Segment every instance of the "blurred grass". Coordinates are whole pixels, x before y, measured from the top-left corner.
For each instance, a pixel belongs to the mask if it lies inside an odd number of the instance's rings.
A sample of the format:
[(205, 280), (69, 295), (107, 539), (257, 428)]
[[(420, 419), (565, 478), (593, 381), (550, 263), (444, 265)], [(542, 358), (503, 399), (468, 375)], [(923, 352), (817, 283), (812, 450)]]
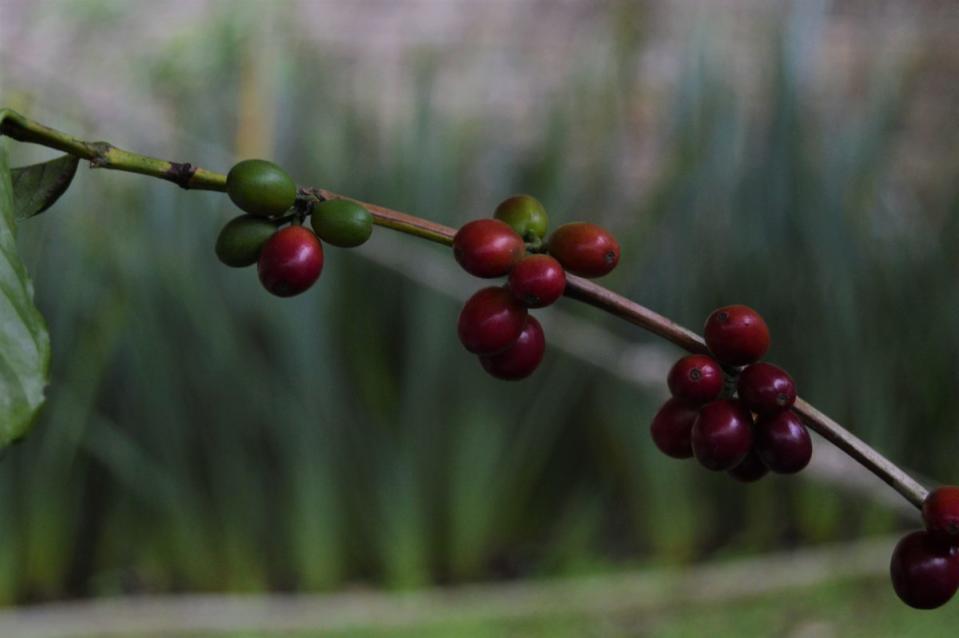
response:
[[(881, 509), (806, 481), (773, 478), (748, 488), (658, 455), (648, 442), (647, 425), (660, 399), (553, 351), (533, 379), (510, 386), (489, 379), (455, 341), (457, 304), (363, 259), (383, 246), (377, 237), (355, 253), (332, 248), (318, 288), (293, 301), (270, 298), (251, 271), (225, 270), (212, 257), (215, 232), (236, 212), (222, 195), (181, 191), (137, 176), (84, 171), (60, 204), (21, 229), (20, 240), (54, 339), (54, 371), (49, 403), (33, 435), (0, 462), (0, 602), (151, 590), (333, 589), (358, 580), (393, 587), (599, 570), (650, 562), (680, 562), (882, 532), (902, 523)], [(954, 409), (959, 299), (955, 250), (959, 189), (956, 162), (935, 165), (931, 193), (894, 181), (917, 96), (910, 88), (925, 72), (922, 59), (876, 59), (862, 74), (863, 96), (832, 110), (820, 108), (806, 68), (823, 30), (818, 2), (769, 22), (755, 54), (771, 61), (758, 95), (743, 94), (719, 54), (723, 31), (694, 31), (672, 93), (646, 95), (637, 72), (649, 32), (645, 12), (633, 3), (619, 3), (607, 17), (611, 43), (565, 61), (564, 82), (517, 127), (480, 111), (454, 115), (439, 107), (441, 72), (471, 54), (468, 43), (453, 51), (425, 45), (408, 53), (401, 82), (410, 97), (386, 115), (350, 67), (313, 40), (290, 38), (274, 43), (267, 61), (244, 56), (263, 34), (254, 9), (214, 2), (203, 26), (181, 35), (150, 60), (137, 59), (142, 91), (176, 122), (177, 158), (225, 171), (239, 148), (275, 157), (297, 179), (455, 225), (488, 212), (512, 191), (531, 192), (548, 204), (554, 224), (585, 217), (612, 227), (624, 245), (624, 261), (607, 284), (693, 328), (720, 303), (748, 303), (764, 313), (776, 336), (770, 359), (791, 369), (804, 395), (893, 458), (947, 483), (959, 480)], [(35, 115), (58, 127), (138, 149), (136, 126), (115, 140), (110, 120), (85, 124), (79, 109), (44, 104)], [(652, 175), (638, 195), (629, 150), (645, 135), (656, 138)], [(120, 4), (78, 3), (77, 35), (103, 28), (97, 6), (121, 21)], [(567, 303), (571, 310), (636, 341), (651, 338)], [(644, 108), (665, 112), (663, 126), (643, 127)], [(292, 31), (296, 16), (278, 11), (274, 28)], [(442, 250), (408, 239), (410, 250)], [(743, 617), (763, 619), (763, 605)]]

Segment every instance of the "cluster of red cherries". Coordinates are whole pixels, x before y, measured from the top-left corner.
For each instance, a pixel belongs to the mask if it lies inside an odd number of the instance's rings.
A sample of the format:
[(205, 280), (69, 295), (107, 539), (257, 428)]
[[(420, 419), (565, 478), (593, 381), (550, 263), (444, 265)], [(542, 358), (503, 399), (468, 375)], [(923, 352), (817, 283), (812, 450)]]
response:
[(548, 218), (542, 203), (527, 195), (516, 195), (505, 200), (496, 208), (493, 218), (473, 220), (462, 226), (454, 236), (452, 245), (455, 258), (465, 271), (477, 277), (490, 279), (508, 277), (506, 285), (481, 288), (465, 304), (458, 318), (458, 335), (463, 346), (478, 357), (483, 368), (494, 377), (506, 380), (518, 380), (529, 376), (542, 361), (545, 350), (545, 339), (542, 327), (528, 309), (547, 307), (560, 298), (566, 289), (566, 273), (592, 278), (604, 276), (618, 264), (621, 249), (612, 234), (592, 223), (578, 222), (561, 225), (546, 238)]
[(712, 355), (688, 355), (676, 362), (669, 372), (667, 382), (672, 396), (658, 411), (651, 424), (651, 435), (656, 446), (664, 453), (675, 458), (695, 458), (707, 469), (726, 472), (739, 481), (754, 482), (771, 471), (784, 474), (796, 474), (809, 463), (812, 453), (811, 438), (805, 426), (791, 407), (796, 399), (795, 383), (788, 373), (775, 365), (759, 361), (769, 348), (770, 338), (767, 324), (756, 311), (742, 304), (718, 308), (710, 314), (705, 325), (705, 341)]

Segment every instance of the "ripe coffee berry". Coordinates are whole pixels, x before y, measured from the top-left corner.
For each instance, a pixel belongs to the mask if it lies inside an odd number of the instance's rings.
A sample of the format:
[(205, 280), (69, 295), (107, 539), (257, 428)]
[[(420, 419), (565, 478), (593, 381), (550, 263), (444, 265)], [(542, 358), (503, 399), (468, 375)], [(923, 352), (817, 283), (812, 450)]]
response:
[(652, 438), (658, 449), (668, 456), (680, 459), (688, 458), (693, 456), (691, 444), (691, 430), (698, 414), (698, 406), (694, 404), (678, 398), (671, 398), (665, 402), (653, 418), (650, 429)]
[(792, 406), (796, 398), (796, 391), (794, 382), (788, 373), (776, 366), (763, 362), (759, 362), (748, 366), (742, 371), (737, 384), (738, 397), (754, 412), (761, 415), (772, 414), (782, 409)]
[(668, 386), (673, 396), (700, 404), (715, 400), (723, 390), (724, 382), (724, 374), (719, 364), (709, 356), (701, 355), (689, 355), (680, 359), (674, 364), (669, 372), (667, 380)]
[(606, 230), (594, 224), (583, 222), (565, 224), (559, 227), (550, 235), (548, 245), (549, 253), (557, 259), (567, 271), (580, 276), (590, 278), (600, 277), (610, 272), (618, 263), (620, 256), (620, 246), (613, 236)]
[(540, 239), (545, 236), (548, 228), (548, 217), (544, 207), (539, 201), (528, 195), (516, 195), (508, 198), (499, 204), (494, 212), (494, 217), (508, 224), (518, 234), (526, 240)]
[(266, 160), (251, 159), (242, 161), (233, 166), (227, 176), (226, 189), (230, 198), (239, 208), (253, 215), (270, 217), (282, 214), (294, 205), (296, 197), (296, 185), (290, 176), (279, 166)]
[(767, 474), (769, 470), (758, 455), (755, 450), (751, 450), (742, 462), (732, 469), (728, 471), (728, 474), (737, 480), (745, 483), (754, 482), (760, 479)]
[(256, 263), (263, 245), (276, 231), (276, 226), (271, 222), (251, 215), (244, 215), (235, 218), (226, 224), (219, 233), (215, 247), (215, 252), (220, 261), (229, 267), (244, 267)]
[(525, 327), (516, 341), (505, 350), (499, 353), (480, 357), (481, 364), (486, 371), (493, 376), (505, 380), (517, 380), (527, 377), (537, 368), (543, 357), (545, 349), (545, 339), (541, 325), (534, 317), (529, 316)]
[(768, 351), (770, 340), (768, 328), (764, 320), (755, 310), (743, 305), (732, 305), (717, 309), (710, 314), (705, 325), (705, 336), (706, 344), (719, 361), (725, 364), (735, 366), (745, 365), (757, 361)]
[(481, 278), (494, 278), (506, 275), (525, 252), (525, 246), (522, 238), (507, 224), (497, 219), (482, 219), (469, 222), (460, 228), (453, 239), (453, 249), (456, 260), (469, 273)]
[(959, 546), (959, 486), (942, 486), (929, 493), (922, 506), (922, 514), (927, 530), (933, 533), (945, 536), (957, 537), (955, 542)]
[(547, 306), (553, 303), (562, 296), (566, 285), (565, 271), (557, 260), (547, 255), (530, 255), (519, 260), (511, 270), (508, 281), (508, 286), (513, 295), (527, 306), (531, 308), (539, 308)]
[(365, 243), (372, 234), (373, 226), (373, 218), (369, 211), (363, 206), (350, 200), (341, 199), (323, 201), (314, 205), (311, 214), (311, 225), (318, 236), (324, 241), (337, 247), (354, 247)]
[(323, 249), (320, 240), (309, 230), (301, 226), (291, 226), (276, 232), (263, 246), (258, 261), (258, 273), (261, 283), (269, 292), (282, 297), (294, 296), (307, 290), (320, 276), (324, 261)]
[(694, 454), (699, 462), (709, 470), (722, 471), (733, 469), (744, 460), (751, 448), (753, 440), (753, 426), (752, 417), (747, 408), (736, 399), (724, 399), (709, 403), (701, 408), (692, 429), (691, 443)]
[(931, 609), (941, 606), (951, 599), (959, 587), (959, 559), (954, 548), (942, 538), (925, 531), (914, 531), (900, 540), (893, 552), (890, 565), (890, 573), (893, 586), (900, 599), (908, 605), (918, 609)]
[(460, 314), (458, 324), (458, 335), (465, 348), (472, 353), (483, 355), (490, 355), (502, 352), (515, 343), (520, 336), (527, 322), (527, 309), (503, 287), (488, 287), (477, 292), (466, 302)]
[(760, 417), (755, 428), (755, 445), (757, 451), (769, 469), (777, 473), (790, 474), (800, 472), (809, 462), (812, 455), (812, 442), (807, 429), (796, 414), (790, 410), (782, 410), (772, 415)]

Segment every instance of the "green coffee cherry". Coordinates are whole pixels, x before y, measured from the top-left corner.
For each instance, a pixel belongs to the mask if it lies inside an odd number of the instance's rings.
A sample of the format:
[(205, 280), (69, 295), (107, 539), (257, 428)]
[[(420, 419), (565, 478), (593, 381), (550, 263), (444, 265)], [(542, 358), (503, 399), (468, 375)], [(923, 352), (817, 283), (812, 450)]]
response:
[(264, 219), (249, 215), (245, 215), (233, 219), (224, 226), (218, 236), (215, 247), (216, 254), (220, 261), (230, 267), (243, 267), (251, 265), (257, 261), (263, 244), (276, 232), (276, 225)]
[(297, 190), (294, 181), (284, 170), (275, 164), (266, 160), (253, 159), (242, 161), (233, 166), (228, 173), (226, 187), (228, 195), (235, 204), (244, 211), (253, 215), (269, 217), (282, 214), (295, 204)]
[(314, 205), (311, 218), (311, 224), (317, 235), (324, 241), (335, 246), (344, 247), (354, 247), (365, 243), (371, 235), (373, 226), (373, 218), (369, 211), (361, 205), (353, 201), (342, 199), (334, 199), (320, 202)]
[(544, 207), (538, 200), (528, 195), (515, 195), (505, 200), (498, 205), (494, 213), (494, 217), (503, 221), (509, 225), (525, 240), (541, 239), (546, 235), (548, 228), (548, 217)]

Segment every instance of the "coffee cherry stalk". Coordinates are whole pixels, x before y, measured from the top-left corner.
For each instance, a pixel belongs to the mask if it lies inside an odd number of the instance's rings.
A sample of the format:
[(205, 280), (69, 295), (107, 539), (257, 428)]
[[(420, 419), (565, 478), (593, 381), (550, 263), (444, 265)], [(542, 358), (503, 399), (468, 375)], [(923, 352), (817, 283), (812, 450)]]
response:
[(496, 207), (491, 218), (469, 221), (458, 230), (380, 206), (362, 202), (319, 188), (299, 187), (282, 168), (266, 160), (244, 160), (224, 175), (188, 164), (156, 159), (121, 149), (105, 142), (88, 142), (52, 129), (7, 109), (0, 109), (0, 133), (18, 141), (40, 144), (90, 161), (91, 167), (126, 171), (168, 180), (186, 189), (225, 191), (243, 213), (225, 224), (216, 241), (215, 254), (222, 263), (235, 269), (256, 264), (260, 281), (268, 291), (283, 298), (303, 293), (318, 280), (324, 265), (324, 243), (342, 248), (363, 245), (376, 225), (453, 247), (453, 257), (469, 273), (483, 279), (506, 278), (505, 283), (483, 287), (465, 303), (456, 330), (466, 350), (476, 355), (482, 368), (497, 379), (520, 380), (533, 373), (544, 357), (546, 336), (530, 310), (548, 306), (564, 296), (589, 304), (660, 336), (690, 352), (673, 366), (666, 381), (672, 397), (657, 411), (649, 428), (654, 445), (670, 458), (695, 460), (704, 467), (748, 484), (773, 474), (794, 474), (806, 467), (813, 453), (809, 427), (887, 483), (921, 511), (925, 528), (906, 535), (893, 550), (889, 569), (895, 592), (906, 604), (919, 609), (937, 608), (950, 600), (959, 588), (959, 487), (945, 486), (929, 492), (907, 473), (797, 395), (794, 381), (785, 370), (762, 360), (770, 344), (769, 328), (756, 310), (738, 304), (717, 309), (705, 320), (705, 339), (645, 307), (588, 280), (608, 274), (620, 261), (620, 246), (609, 232), (587, 221), (564, 224), (548, 234), (548, 217), (542, 204), (528, 195), (511, 196)]

